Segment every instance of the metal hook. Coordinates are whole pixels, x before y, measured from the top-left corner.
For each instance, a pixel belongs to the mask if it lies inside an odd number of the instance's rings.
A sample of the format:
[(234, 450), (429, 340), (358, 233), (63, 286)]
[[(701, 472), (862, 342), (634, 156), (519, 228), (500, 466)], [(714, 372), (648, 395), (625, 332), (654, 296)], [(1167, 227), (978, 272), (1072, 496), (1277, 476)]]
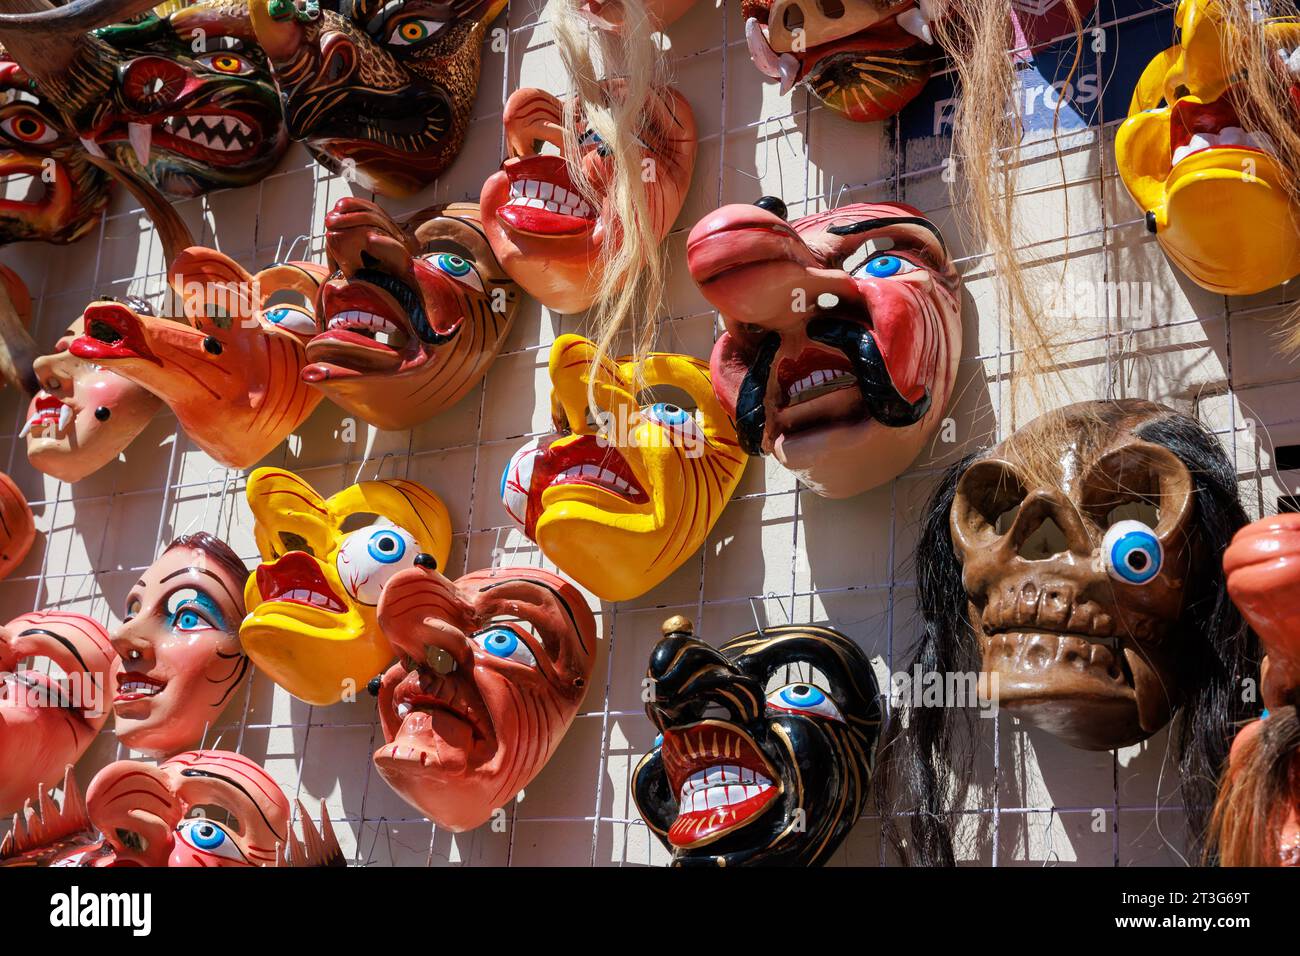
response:
[(752, 596), (748, 599), (751, 607), (751, 611), (756, 627), (757, 632), (761, 636), (765, 636), (764, 626), (760, 623), (757, 609), (756, 598)]
[(773, 591), (769, 591), (766, 596), (765, 600), (775, 600), (782, 611), (787, 625), (793, 622), (790, 612), (786, 608), (781, 598)]

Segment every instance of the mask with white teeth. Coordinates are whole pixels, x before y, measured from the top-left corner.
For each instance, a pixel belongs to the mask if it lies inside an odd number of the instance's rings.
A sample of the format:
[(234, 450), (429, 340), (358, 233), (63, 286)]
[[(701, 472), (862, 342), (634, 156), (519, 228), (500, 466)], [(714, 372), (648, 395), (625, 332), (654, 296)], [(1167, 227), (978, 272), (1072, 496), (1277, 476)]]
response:
[(664, 638), (652, 649), (647, 676), (654, 693), (645, 708), (661, 736), (633, 773), (633, 795), (643, 820), (671, 852), (677, 866), (818, 866), (830, 859), (864, 810), (872, 777), (882, 714), (875, 674), (864, 652), (844, 634), (814, 625), (777, 625), (736, 637), (716, 649), (693, 637), (690, 621), (674, 616), (663, 625)]

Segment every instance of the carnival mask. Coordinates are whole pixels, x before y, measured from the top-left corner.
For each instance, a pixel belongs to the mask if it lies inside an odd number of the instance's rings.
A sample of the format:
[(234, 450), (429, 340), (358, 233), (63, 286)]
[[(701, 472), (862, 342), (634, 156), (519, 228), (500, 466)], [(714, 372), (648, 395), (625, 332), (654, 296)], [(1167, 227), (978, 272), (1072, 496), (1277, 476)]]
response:
[(348, 411), (383, 429), (406, 429), (453, 405), (477, 384), (500, 349), (521, 302), (518, 289), (500, 267), (483, 233), (478, 204), (456, 203), (415, 214), (404, 229), (373, 202), (345, 196), (326, 218), (326, 247), (330, 262), (338, 271), (320, 287), (317, 309), (319, 331), (308, 344), (303, 379)]
[(162, 403), (159, 398), (136, 383), (93, 362), (74, 356), (70, 350), (71, 343), (85, 334), (84, 318), (79, 317), (58, 341), (53, 352), (35, 359), (34, 368), (41, 387), (29, 404), (27, 422), (23, 429), (29, 461), (37, 470), (66, 482), (77, 482), (113, 461), (146, 427)]
[(86, 234), (96, 223), (108, 204), (109, 184), (106, 174), (91, 164), (77, 137), (67, 130), (56, 108), (42, 96), (24, 70), (0, 49), (0, 181), (27, 176), (30, 182), (26, 196), (0, 199), (0, 244), (23, 241), (70, 243)]
[(395, 575), (382, 590), (378, 614), (379, 626), (400, 658), (383, 676), (379, 688), (379, 712), (386, 742), (373, 756), (378, 772), (397, 793), (440, 827), (459, 832), (485, 823), (496, 809), (508, 804), (545, 766), (570, 725), (585, 694), (595, 655), (597, 626), (579, 590), (556, 575), (534, 568), (497, 568), (470, 573), (452, 582), (419, 556), (415, 567)]
[(305, 8), (289, 0), (251, 0), (250, 10), (259, 41), (272, 62), (291, 136), (303, 140), (322, 164), (371, 190), (390, 195), (409, 195), (430, 184), (450, 165), (464, 143), (479, 79), (482, 40), (489, 25), (506, 6), (506, 0), (345, 0), (334, 9), (321, 9), (315, 0), (306, 0)]
[(767, 196), (754, 205), (728, 205), (702, 219), (688, 235), (687, 258), (692, 277), (723, 317), (727, 331), (717, 340), (710, 363), (715, 395), (735, 423), (742, 448), (751, 454), (770, 454), (818, 494), (834, 498), (852, 496), (895, 478), (916, 458), (942, 420), (953, 389), (961, 350), (960, 280), (936, 226), (910, 206), (892, 203), (856, 204), (786, 222), (783, 202)]
[(0, 580), (11, 573), (24, 559), (35, 541), (35, 528), (33, 515), (22, 492), (8, 475), (0, 473)]
[[(1217, 0), (1182, 0), (1174, 16), (1181, 33), (1180, 44), (1155, 57), (1141, 76), (1131, 102), (1129, 116), (1116, 133), (1116, 164), (1126, 188), (1146, 214), (1147, 226), (1176, 266), (1202, 287), (1221, 294), (1246, 295), (1266, 290), (1300, 273), (1300, 237), (1295, 226), (1296, 214), (1284, 185), (1292, 174), (1280, 166), (1271, 138), (1249, 128), (1244, 90), (1225, 70), (1223, 55), (1226, 25)], [(1280, 20), (1266, 27), (1270, 43), (1287, 50), (1300, 44), (1300, 22)]]
[(872, 122), (893, 116), (918, 94), (928, 80), (940, 52), (929, 25), (944, 12), (941, 0), (743, 0), (742, 9), (749, 52), (755, 66), (769, 79), (779, 80), (781, 96), (801, 82), (829, 108), (856, 122)]
[(315, 327), (309, 306), (269, 304), (273, 294), (289, 291), (310, 300), (326, 274), (324, 267), (307, 263), (275, 265), (253, 276), (222, 253), (194, 246), (177, 256), (172, 265), (170, 283), (184, 302), (185, 322), (144, 315), (119, 303), (96, 302), (83, 313), (86, 334), (71, 342), (71, 355), (100, 364), (147, 388), (170, 406), (188, 435), (210, 456), (226, 467), (245, 468), (259, 461), (305, 420), (323, 396), (300, 380), (306, 359), (305, 344)]
[(0, 867), (50, 867), (107, 865), (112, 858), (90, 821), (86, 806), (72, 768), (68, 766), (64, 771), (61, 802), (56, 804), (43, 783), (37, 785), (34, 804), (30, 797), (25, 801), (21, 810), (14, 813), (9, 831), (0, 842)]
[[(613, 160), (604, 144), (591, 130), (577, 129), (579, 156), (568, 156), (564, 140), (564, 107), (560, 100), (540, 89), (519, 89), (510, 96), (502, 115), (509, 158), (484, 184), (481, 195), (483, 222), (491, 246), (504, 269), (523, 289), (551, 310), (569, 315), (589, 308), (599, 287), (605, 260), (620, 240), (613, 201), (604, 188), (613, 175)], [(646, 126), (635, 134), (642, 147), (643, 169), (654, 173), (645, 181), (652, 233), (661, 241), (668, 233), (684, 202), (697, 152), (696, 124), (688, 102), (673, 89), (662, 89), (653, 94), (646, 116)], [(570, 177), (568, 162), (580, 163), (590, 185), (602, 197), (596, 207), (588, 203)], [(559, 155), (541, 153), (547, 143), (557, 148)], [(617, 86), (607, 83), (607, 89), (616, 93)]]
[(203, 532), (176, 539), (141, 577), (127, 597), (124, 619), (111, 640), (122, 661), (113, 703), (116, 735), (132, 750), (167, 756), (200, 744), (240, 686), (250, 667), (238, 641), (239, 626), (245, 616), (244, 591), (249, 572), (227, 544)]
[(109, 713), (108, 697), (117, 667), (117, 657), (102, 626), (84, 615), (55, 611), (38, 611), (19, 616), (0, 629), (0, 765), (6, 769), (0, 777), (0, 814), (15, 813), (39, 786), (59, 780), (67, 767), (81, 757), (105, 722)]
[(115, 857), (115, 864), (167, 867), (275, 866), (289, 834), (290, 805), (278, 783), (257, 764), (240, 754), (216, 750), (184, 752), (156, 766), (126, 759), (106, 766), (93, 778), (86, 795), (90, 820), (102, 832)]
[[(647, 387), (671, 387), (682, 391), (698, 406), (694, 411), (664, 402), (641, 403), (637, 391), (637, 364), (629, 359), (596, 363), (596, 345), (580, 336), (566, 334), (554, 341), (549, 360), (556, 433), (531, 441), (514, 454), (501, 481), (506, 512), (560, 569), (604, 600), (619, 601), (640, 596), (664, 580), (701, 546), (738, 484), (746, 462), (732, 428), (712, 392), (705, 363), (685, 355), (650, 353), (639, 370)], [(599, 406), (588, 415), (588, 384)]]
[(417, 554), (427, 554), (441, 567), (446, 566), (451, 540), (450, 520), (443, 502), (423, 485), (405, 480), (368, 481), (353, 485), (326, 499), (299, 477), (279, 469), (261, 468), (249, 476), (246, 496), (256, 521), (255, 534), (262, 560), (244, 593), (248, 615), (239, 632), (246, 654), (279, 685), (309, 704), (333, 704), (366, 684), (392, 662), (393, 652), (376, 623), (376, 609), (385, 584), (399, 571), (413, 566)]
[(867, 657), (849, 638), (831, 629), (810, 625), (784, 625), (744, 634), (715, 649), (692, 636), (690, 621), (677, 616), (664, 623), (665, 637), (652, 649), (647, 676), (653, 694), (645, 708), (662, 737), (634, 771), (633, 795), (643, 820), (673, 854), (674, 865), (759, 865), (814, 866), (825, 864), (865, 809), (882, 717), (877, 682)]

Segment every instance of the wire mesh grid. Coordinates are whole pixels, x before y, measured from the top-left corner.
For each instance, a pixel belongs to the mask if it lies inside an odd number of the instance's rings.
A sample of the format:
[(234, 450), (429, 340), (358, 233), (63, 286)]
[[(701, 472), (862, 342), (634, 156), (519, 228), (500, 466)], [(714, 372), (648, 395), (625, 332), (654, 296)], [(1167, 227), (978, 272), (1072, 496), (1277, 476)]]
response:
[[(369, 696), (323, 709), (295, 701), (257, 672), (205, 740), (262, 762), (290, 795), (324, 803), (347, 854), (358, 865), (663, 864), (669, 857), (639, 819), (629, 794), (631, 772), (656, 735), (642, 709), (640, 680), (662, 619), (678, 611), (694, 617), (698, 634), (714, 644), (768, 622), (823, 622), (851, 636), (873, 657), (883, 688), (906, 664), (917, 630), (911, 564), (917, 521), (935, 476), (948, 463), (1024, 421), (1007, 388), (1018, 354), (998, 312), (993, 273), (981, 249), (972, 247), (944, 176), (945, 139), (909, 140), (901, 122), (856, 125), (830, 113), (801, 87), (784, 99), (749, 64), (737, 4), (701, 2), (667, 32), (676, 82), (696, 112), (701, 147), (690, 195), (668, 243), (674, 271), (657, 348), (705, 356), (719, 331), (718, 319), (684, 273), (684, 238), (694, 221), (720, 204), (780, 194), (794, 216), (850, 202), (893, 197), (917, 206), (941, 225), (965, 280), (963, 349), (949, 441), (937, 440), (898, 480), (854, 499), (828, 502), (803, 489), (769, 460), (755, 460), (702, 550), (660, 586), (635, 601), (603, 605), (592, 597), (602, 639), (591, 690), (561, 748), (523, 796), (490, 824), (462, 835), (440, 831), (386, 789), (369, 760), (383, 738)], [(1300, 419), (1285, 401), (1296, 372), (1274, 347), (1274, 320), (1289, 306), (1285, 291), (1232, 300), (1206, 293), (1172, 273), (1118, 179), (1109, 142), (1122, 117), (1101, 115), (1097, 126), (1065, 133), (1025, 154), (1019, 173), (1027, 262), (1088, 283), (1140, 282), (1161, 300), (1140, 323), (1110, 313), (1110, 300), (1070, 330), (1058, 371), (1072, 399), (1135, 396), (1165, 401), (1204, 420), (1229, 448), (1253, 514), (1274, 510), (1274, 496), (1294, 490), (1271, 463), (1272, 447), (1300, 439)], [(0, 586), (4, 620), (35, 607), (81, 611), (113, 628), (128, 588), (168, 540), (203, 529), (229, 541), (251, 566), (257, 558), (244, 492), (245, 474), (213, 464), (163, 412), (118, 462), (73, 487), (31, 470), (18, 435), (26, 405), (4, 394), (8, 472), (29, 497), (41, 535), (26, 562)], [(374, 432), (325, 402), (302, 428), (263, 462), (291, 468), (327, 495), (361, 478), (401, 476), (421, 481), (445, 498), (455, 531), (450, 567), (458, 573), (494, 564), (552, 565), (509, 523), (497, 497), (498, 478), (513, 450), (549, 429), (547, 354), (554, 336), (583, 326), (528, 303), (487, 377), (455, 408), (408, 432)], [(991, 785), (962, 815), (966, 860), (994, 865), (1076, 862), (1115, 865), (1182, 860), (1182, 818), (1167, 733), (1118, 753), (1086, 754), (996, 715), (982, 741), (981, 770)], [(179, 205), (197, 237), (250, 267), (293, 258), (324, 261), (322, 218), (335, 199), (355, 191), (295, 147), (276, 173), (249, 189), (221, 192)], [(161, 295), (166, 271), (157, 237), (134, 204), (119, 196), (96, 235), (68, 249), (9, 247), (2, 255), (32, 286), (38, 342), (51, 343), (94, 293)], [(379, 201), (392, 213), (476, 195), (504, 154), (501, 109), (513, 88), (532, 85), (560, 92), (564, 81), (538, 9), (516, 1), (489, 40), (473, 124), (461, 158), (438, 183), (410, 202)], [(834, 858), (839, 865), (889, 863), (876, 814), (869, 811)], [(1089, 28), (1148, 22), (1168, 38), (1168, 7), (1140, 2), (1099, 5)], [(109, 725), (77, 767), (83, 784), (106, 762), (126, 755)], [(1088, 43), (1079, 70), (1103, 86), (1125, 51)]]

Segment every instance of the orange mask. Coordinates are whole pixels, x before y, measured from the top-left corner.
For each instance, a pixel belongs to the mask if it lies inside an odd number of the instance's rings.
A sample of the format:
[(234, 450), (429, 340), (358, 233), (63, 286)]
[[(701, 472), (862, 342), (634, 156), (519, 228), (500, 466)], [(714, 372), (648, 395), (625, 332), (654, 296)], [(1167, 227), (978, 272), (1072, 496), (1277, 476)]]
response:
[(23, 561), (35, 540), (34, 518), (24, 496), (13, 481), (6, 475), (0, 472), (0, 579), (6, 576)]

